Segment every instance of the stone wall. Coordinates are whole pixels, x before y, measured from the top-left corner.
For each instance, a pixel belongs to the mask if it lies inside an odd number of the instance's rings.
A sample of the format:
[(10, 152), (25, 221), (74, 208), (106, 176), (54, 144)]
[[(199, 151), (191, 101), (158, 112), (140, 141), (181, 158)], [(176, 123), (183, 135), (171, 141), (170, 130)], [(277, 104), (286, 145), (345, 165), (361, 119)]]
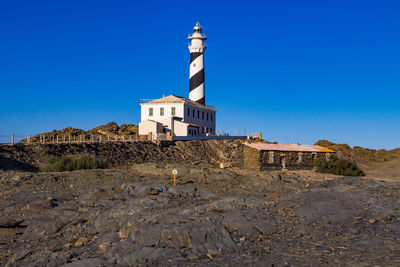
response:
[[(313, 169), (313, 160), (320, 157), (326, 157), (327, 153), (321, 152), (308, 152), (286, 151), (274, 151), (258, 150), (244, 145), (243, 154), (243, 159), (244, 167), (249, 169), (270, 170), (279, 170), (286, 169), (290, 170)], [(302, 154), (302, 161), (299, 160), (299, 154)], [(272, 162), (270, 159), (270, 154), (273, 154)]]
[(249, 147), (245, 145), (243, 145), (243, 164), (245, 168), (254, 169), (259, 169), (261, 160), (260, 157), (261, 156), (260, 151), (257, 150)]

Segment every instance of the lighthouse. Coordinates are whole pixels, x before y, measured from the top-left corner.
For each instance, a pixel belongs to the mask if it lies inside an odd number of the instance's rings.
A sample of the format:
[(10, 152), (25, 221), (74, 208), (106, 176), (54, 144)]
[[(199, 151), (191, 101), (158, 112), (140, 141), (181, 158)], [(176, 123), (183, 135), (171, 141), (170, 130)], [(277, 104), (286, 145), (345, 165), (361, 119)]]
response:
[(205, 105), (204, 71), (204, 53), (206, 49), (206, 44), (203, 42), (207, 39), (206, 35), (202, 34), (202, 28), (198, 21), (193, 29), (193, 33), (188, 38), (190, 42), (188, 47), (190, 52), (190, 58), (189, 91), (189, 99), (197, 102), (202, 105)]
[(217, 111), (216, 107), (205, 104), (204, 75), (204, 53), (206, 49), (206, 44), (204, 43), (206, 36), (202, 34), (202, 28), (198, 21), (193, 29), (193, 33), (188, 38), (190, 42), (188, 47), (190, 52), (189, 98), (175, 95), (163, 96), (162, 98), (156, 99), (145, 99), (139, 100), (141, 108), (141, 120), (139, 124), (139, 135), (145, 139), (158, 140), (193, 140), (216, 134), (216, 115)]

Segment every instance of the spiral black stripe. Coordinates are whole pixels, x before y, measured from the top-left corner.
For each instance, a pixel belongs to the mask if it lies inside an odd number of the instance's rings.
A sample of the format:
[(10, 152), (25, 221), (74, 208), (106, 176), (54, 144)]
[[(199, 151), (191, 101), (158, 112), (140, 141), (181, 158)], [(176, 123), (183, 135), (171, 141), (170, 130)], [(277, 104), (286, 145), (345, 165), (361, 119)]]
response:
[(204, 83), (204, 68), (203, 68), (190, 78), (189, 92), (193, 90), (199, 86)]
[(190, 54), (190, 63), (191, 63), (198, 57), (204, 53), (198, 52), (193, 52), (191, 53)]
[(205, 97), (202, 98), (196, 101), (197, 102), (203, 105), (205, 105)]

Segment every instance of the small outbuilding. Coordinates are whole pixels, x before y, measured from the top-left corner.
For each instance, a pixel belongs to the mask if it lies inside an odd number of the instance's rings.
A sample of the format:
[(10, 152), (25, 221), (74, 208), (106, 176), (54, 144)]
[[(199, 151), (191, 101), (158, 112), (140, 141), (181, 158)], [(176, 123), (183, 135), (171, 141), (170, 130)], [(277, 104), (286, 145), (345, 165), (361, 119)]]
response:
[(280, 144), (258, 143), (244, 143), (243, 152), (244, 166), (245, 168), (261, 170), (289, 170), (312, 169), (314, 160), (320, 157), (329, 158), (335, 151), (316, 145), (302, 145), (297, 143), (293, 144)]

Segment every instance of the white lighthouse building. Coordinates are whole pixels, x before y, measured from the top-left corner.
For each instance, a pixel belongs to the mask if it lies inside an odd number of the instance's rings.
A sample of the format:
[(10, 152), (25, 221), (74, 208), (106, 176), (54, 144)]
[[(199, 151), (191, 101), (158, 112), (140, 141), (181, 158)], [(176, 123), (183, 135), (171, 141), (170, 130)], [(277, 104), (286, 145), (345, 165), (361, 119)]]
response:
[(216, 108), (205, 104), (204, 68), (204, 53), (206, 49), (205, 41), (207, 37), (202, 32), (202, 28), (198, 21), (193, 29), (193, 34), (188, 37), (190, 41), (189, 45), (190, 57), (189, 84), (189, 98), (173, 95), (166, 96), (159, 99), (140, 100), (141, 110), (141, 121), (139, 124), (139, 135), (144, 136), (151, 136), (152, 139), (163, 139), (166, 135), (173, 139), (175, 137), (199, 137), (209, 135), (214, 135), (216, 132)]

